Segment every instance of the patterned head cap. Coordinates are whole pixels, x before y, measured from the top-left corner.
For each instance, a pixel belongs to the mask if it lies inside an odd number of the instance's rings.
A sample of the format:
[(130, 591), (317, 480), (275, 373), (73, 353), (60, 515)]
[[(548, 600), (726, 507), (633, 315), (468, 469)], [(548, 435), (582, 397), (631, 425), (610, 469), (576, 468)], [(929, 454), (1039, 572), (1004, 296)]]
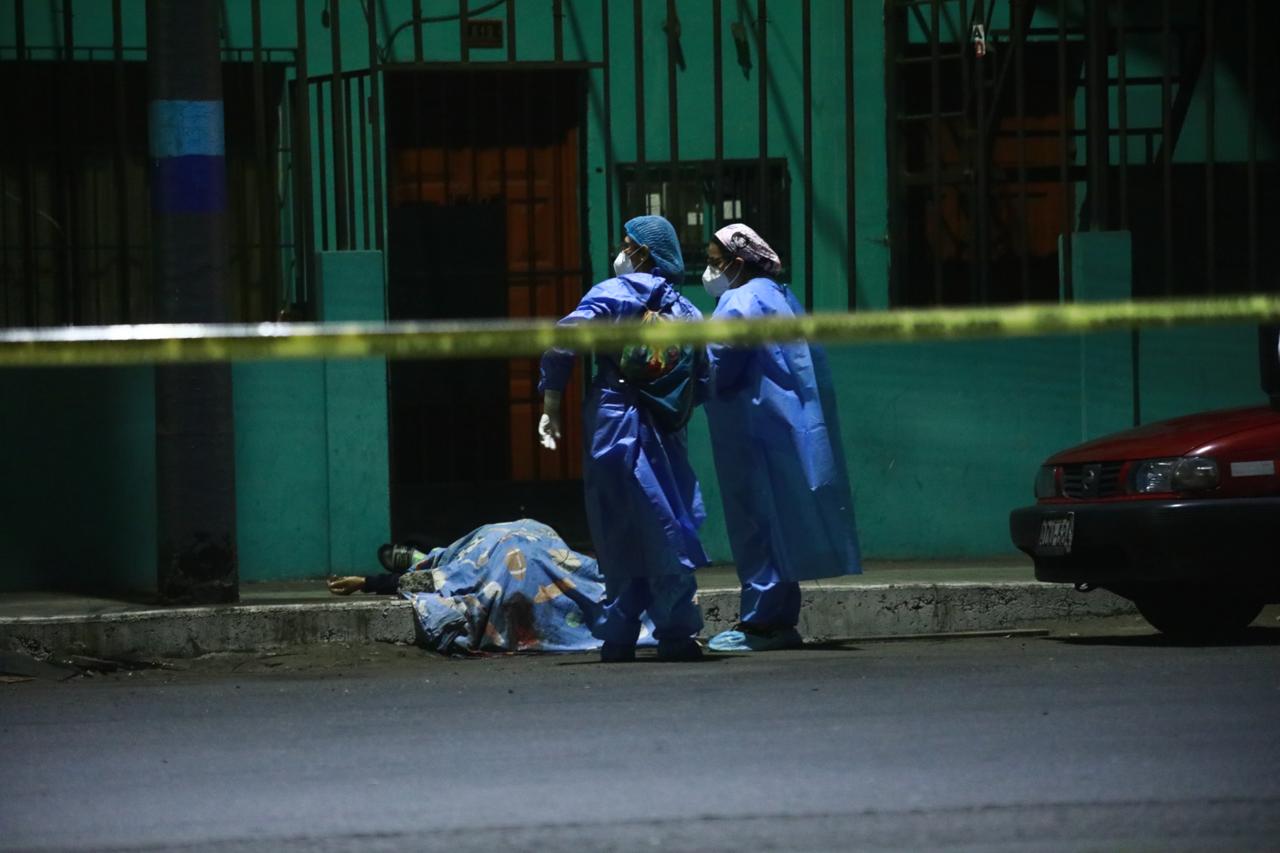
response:
[(775, 275), (781, 271), (782, 265), (779, 256), (751, 227), (741, 223), (735, 223), (723, 227), (714, 233), (716, 238), (734, 258), (739, 258), (768, 274)]

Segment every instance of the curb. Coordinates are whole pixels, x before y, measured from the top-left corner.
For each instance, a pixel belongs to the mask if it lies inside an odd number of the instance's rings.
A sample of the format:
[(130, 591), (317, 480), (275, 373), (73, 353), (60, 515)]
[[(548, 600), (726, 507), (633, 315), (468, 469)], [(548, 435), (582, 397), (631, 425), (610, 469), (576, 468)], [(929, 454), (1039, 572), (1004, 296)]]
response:
[(67, 651), (109, 659), (189, 658), (211, 653), (238, 652), (327, 643), (414, 642), (414, 617), (411, 605), (403, 598), (306, 604), (237, 605), (147, 610), (82, 616), (18, 617), (0, 619), (0, 647), (36, 653)]
[[(893, 584), (847, 586), (832, 588), (802, 588), (802, 603), (799, 630), (807, 639), (816, 640), (937, 634), (1029, 628), (1047, 623), (1135, 613), (1134, 604), (1102, 589), (1085, 595), (1077, 592), (1069, 585), (1007, 582), (1003, 583), (957, 582), (941, 584)], [(705, 620), (704, 637), (732, 627), (739, 618), (738, 590), (717, 590), (699, 593)]]
[[(0, 618), (0, 648), (38, 654), (60, 650), (110, 659), (189, 658), (211, 653), (251, 651), (327, 643), (414, 643), (415, 623), (411, 604), (403, 599), (381, 598), (300, 604), (239, 605), (152, 609), (103, 614)], [(1046, 623), (1134, 613), (1132, 603), (1102, 590), (1082, 596), (1066, 584), (971, 582), (936, 584), (894, 584), (804, 588), (799, 631), (810, 640), (912, 636), (1031, 628)], [(739, 614), (739, 590), (711, 589), (698, 593), (705, 619), (704, 638), (734, 626)]]

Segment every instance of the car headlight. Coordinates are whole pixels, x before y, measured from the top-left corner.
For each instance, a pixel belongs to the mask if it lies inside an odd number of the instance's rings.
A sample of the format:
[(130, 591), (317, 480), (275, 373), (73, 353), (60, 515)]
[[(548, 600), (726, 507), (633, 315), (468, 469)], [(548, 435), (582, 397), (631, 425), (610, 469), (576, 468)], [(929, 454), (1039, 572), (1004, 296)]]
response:
[(1176, 491), (1195, 491), (1212, 489), (1219, 485), (1219, 473), (1217, 464), (1213, 459), (1205, 457), (1187, 457), (1180, 460), (1174, 469), (1172, 485)]
[(1059, 496), (1057, 470), (1056, 466), (1042, 466), (1038, 471), (1035, 479), (1034, 490), (1036, 499)]
[(1215, 461), (1206, 457), (1180, 457), (1176, 458), (1147, 460), (1134, 464), (1132, 482), (1134, 491), (1141, 494), (1195, 491), (1200, 491), (1215, 488), (1219, 482), (1219, 471)]

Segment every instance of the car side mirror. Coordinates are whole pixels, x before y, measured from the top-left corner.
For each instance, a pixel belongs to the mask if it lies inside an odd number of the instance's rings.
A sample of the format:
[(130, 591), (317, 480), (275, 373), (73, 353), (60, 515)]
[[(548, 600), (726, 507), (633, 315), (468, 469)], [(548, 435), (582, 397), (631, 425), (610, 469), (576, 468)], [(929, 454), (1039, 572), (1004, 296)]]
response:
[(1268, 395), (1273, 408), (1280, 410), (1280, 325), (1259, 325), (1259, 367), (1262, 390)]

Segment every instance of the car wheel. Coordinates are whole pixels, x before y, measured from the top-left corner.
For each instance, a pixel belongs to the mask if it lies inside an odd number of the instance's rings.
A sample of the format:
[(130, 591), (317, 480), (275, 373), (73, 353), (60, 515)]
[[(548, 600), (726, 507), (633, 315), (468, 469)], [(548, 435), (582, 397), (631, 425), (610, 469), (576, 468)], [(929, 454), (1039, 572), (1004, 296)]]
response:
[(1179, 588), (1147, 591), (1133, 595), (1133, 600), (1142, 616), (1156, 629), (1172, 638), (1181, 640), (1204, 641), (1227, 639), (1242, 632), (1261, 612), (1264, 603), (1259, 597), (1244, 593), (1198, 588)]

